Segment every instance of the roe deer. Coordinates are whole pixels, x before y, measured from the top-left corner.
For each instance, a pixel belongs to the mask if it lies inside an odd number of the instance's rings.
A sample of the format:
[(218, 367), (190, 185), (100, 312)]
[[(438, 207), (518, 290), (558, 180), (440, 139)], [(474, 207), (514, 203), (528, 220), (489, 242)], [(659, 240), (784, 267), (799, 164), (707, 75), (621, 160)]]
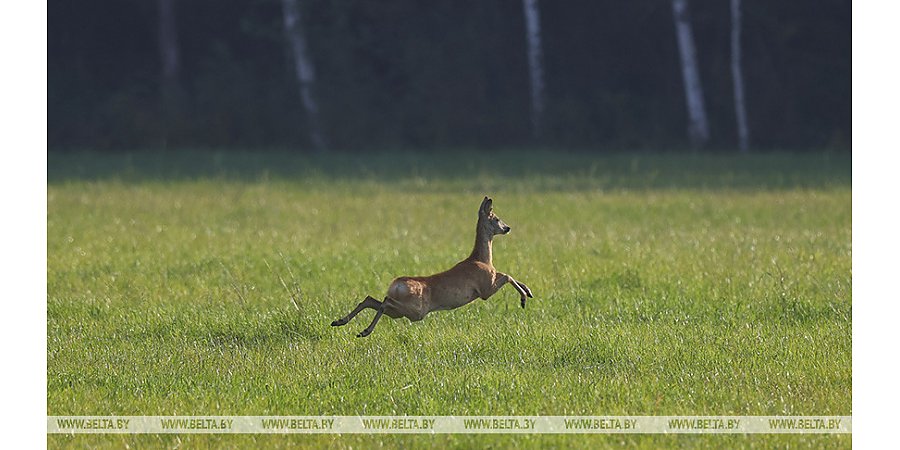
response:
[(474, 248), (470, 256), (447, 271), (430, 276), (416, 277), (400, 277), (393, 280), (388, 289), (386, 297), (381, 302), (368, 295), (357, 307), (346, 316), (333, 322), (331, 326), (341, 326), (346, 324), (366, 307), (376, 310), (376, 315), (370, 325), (356, 336), (365, 337), (371, 333), (383, 314), (393, 318), (405, 317), (412, 321), (422, 320), (430, 311), (454, 309), (467, 304), (478, 298), (487, 299), (507, 283), (513, 286), (520, 295), (520, 304), (524, 309), (528, 297), (533, 298), (531, 290), (524, 284), (503, 273), (496, 271), (492, 264), (492, 240), (495, 235), (509, 233), (511, 228), (492, 212), (492, 199), (485, 197), (479, 209)]

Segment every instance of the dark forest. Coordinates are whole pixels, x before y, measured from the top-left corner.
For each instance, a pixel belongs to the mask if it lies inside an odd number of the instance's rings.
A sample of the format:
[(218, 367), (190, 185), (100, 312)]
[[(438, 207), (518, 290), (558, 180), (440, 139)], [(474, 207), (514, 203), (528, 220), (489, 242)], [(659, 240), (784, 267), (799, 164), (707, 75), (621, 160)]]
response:
[[(328, 149), (349, 150), (544, 147), (597, 151), (689, 149), (699, 144), (690, 140), (671, 0), (608, 1), (574, 0), (539, 2), (545, 97), (540, 135), (533, 132), (530, 116), (529, 71), (525, 19), (521, 0), (408, 1), (302, 0), (297, 3), (316, 81), (310, 87), (318, 107), (317, 123)], [(170, 0), (172, 27), (161, 26), (163, 0), (48, 1), (48, 139), (51, 150), (84, 149), (122, 150), (169, 148), (218, 148), (311, 150), (310, 117), (304, 109), (285, 32), (282, 0)], [(750, 150), (849, 150), (851, 137), (851, 2), (847, 0), (756, 0), (743, 2), (741, 45)], [(709, 138), (698, 145), (713, 151), (736, 151), (737, 144), (729, 35), (732, 29), (728, 0), (690, 0), (689, 11), (709, 125)], [(177, 63), (164, 69), (163, 41), (177, 52)]]

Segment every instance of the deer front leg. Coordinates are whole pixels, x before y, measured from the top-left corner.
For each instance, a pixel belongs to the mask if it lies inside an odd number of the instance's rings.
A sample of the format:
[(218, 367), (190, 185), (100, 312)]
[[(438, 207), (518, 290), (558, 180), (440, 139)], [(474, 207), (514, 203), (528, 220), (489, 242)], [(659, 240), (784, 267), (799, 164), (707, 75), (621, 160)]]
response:
[(484, 298), (487, 298), (498, 290), (504, 285), (508, 283), (513, 286), (520, 295), (520, 304), (524, 309), (527, 298), (532, 293), (521, 285), (510, 276), (506, 274), (498, 272), (495, 278), (494, 283), (491, 287), (491, 293)]
[(340, 319), (336, 320), (331, 323), (331, 326), (341, 326), (345, 325), (354, 317), (358, 314), (364, 309), (369, 308), (375, 309), (377, 310), (382, 307), (382, 302), (380, 302), (371, 296), (367, 296), (364, 300), (357, 305), (357, 307), (346, 316)]
[(524, 309), (526, 305), (527, 298), (533, 298), (531, 290), (525, 285), (512, 278), (511, 276), (508, 276), (510, 284), (519, 292), (520, 296), (520, 303), (522, 308)]
[(530, 289), (523, 283), (517, 280), (512, 280), (514, 279), (510, 278), (510, 281), (516, 283), (525, 293), (529, 298), (533, 298), (533, 295)]

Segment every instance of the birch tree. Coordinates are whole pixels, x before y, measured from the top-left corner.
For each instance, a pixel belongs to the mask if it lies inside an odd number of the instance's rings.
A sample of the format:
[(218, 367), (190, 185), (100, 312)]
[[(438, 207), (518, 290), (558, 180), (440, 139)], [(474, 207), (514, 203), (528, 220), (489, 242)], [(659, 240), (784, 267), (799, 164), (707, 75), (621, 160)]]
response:
[(694, 146), (703, 146), (709, 139), (709, 127), (704, 102), (702, 88), (697, 61), (696, 51), (689, 14), (687, 0), (672, 0), (674, 23), (681, 62), (687, 109), (689, 123), (688, 128), (688, 134)]
[(289, 45), (294, 64), (294, 70), (300, 91), (302, 105), (306, 113), (309, 126), (310, 139), (314, 149), (322, 152), (325, 148), (325, 140), (320, 126), (318, 106), (313, 95), (313, 89), (315, 81), (315, 72), (313, 63), (310, 57), (299, 6), (298, 0), (282, 0), (285, 37)]
[(158, 39), (161, 61), (161, 91), (163, 107), (166, 118), (166, 127), (168, 127), (174, 116), (179, 112), (181, 99), (180, 72), (181, 71), (174, 0), (158, 0), (159, 18)]
[(544, 98), (544, 89), (543, 68), (541, 44), (540, 21), (538, 6), (538, 0), (523, 0), (523, 6), (526, 28), (531, 94), (531, 113), (532, 131), (534, 138), (538, 139), (541, 135), (543, 124)]
[(745, 103), (744, 86), (741, 63), (741, 0), (731, 0), (731, 20), (732, 24), (731, 35), (731, 66), (733, 82), (735, 114), (736, 120), (738, 139), (738, 147), (741, 152), (747, 152), (749, 147), (749, 131), (746, 114)]

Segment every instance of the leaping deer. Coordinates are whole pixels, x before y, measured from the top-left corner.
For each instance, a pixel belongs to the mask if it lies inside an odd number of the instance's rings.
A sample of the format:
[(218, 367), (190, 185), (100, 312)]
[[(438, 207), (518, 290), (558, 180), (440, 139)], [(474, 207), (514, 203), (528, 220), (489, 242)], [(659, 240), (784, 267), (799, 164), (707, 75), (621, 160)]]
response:
[(441, 310), (451, 310), (467, 304), (478, 298), (487, 299), (508, 283), (514, 287), (519, 294), (521, 307), (525, 308), (527, 298), (533, 298), (531, 290), (524, 284), (514, 279), (510, 275), (496, 271), (492, 263), (492, 240), (495, 235), (509, 233), (511, 228), (492, 212), (492, 199), (485, 197), (479, 209), (474, 248), (469, 256), (447, 271), (429, 276), (415, 277), (399, 277), (392, 281), (382, 302), (368, 295), (361, 303), (346, 316), (331, 323), (332, 326), (343, 326), (363, 310), (369, 308), (376, 310), (376, 314), (370, 325), (356, 336), (365, 337), (371, 333), (383, 314), (393, 318), (405, 317), (412, 321), (421, 321), (429, 312)]

